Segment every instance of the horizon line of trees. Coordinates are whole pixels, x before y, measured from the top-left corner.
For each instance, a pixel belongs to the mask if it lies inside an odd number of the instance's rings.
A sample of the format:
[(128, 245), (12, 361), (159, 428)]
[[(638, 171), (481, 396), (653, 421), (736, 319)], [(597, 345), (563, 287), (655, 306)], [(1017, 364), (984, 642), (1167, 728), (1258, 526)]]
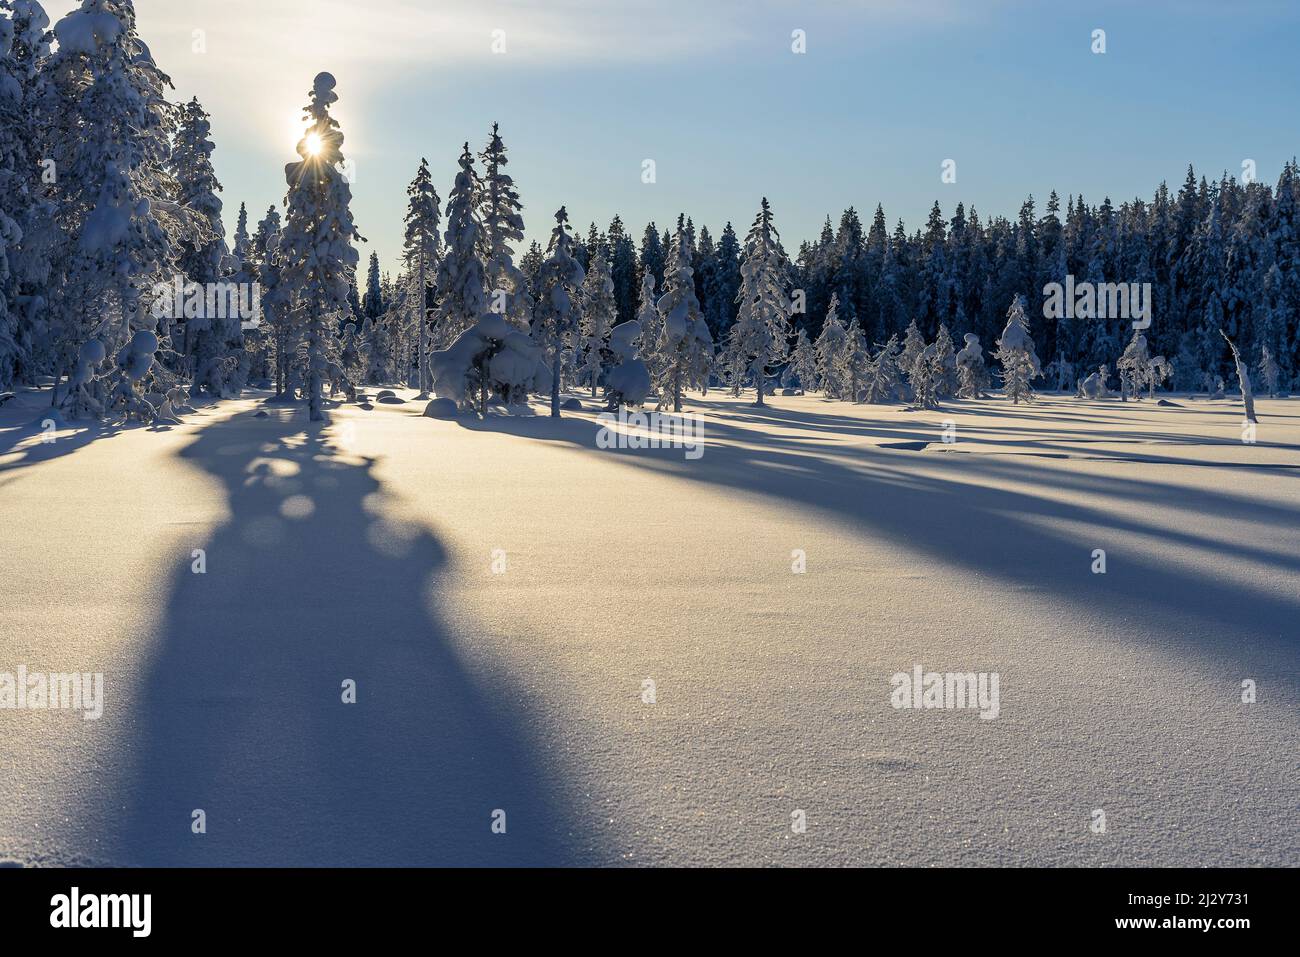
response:
[[(1153, 374), (1182, 390), (1210, 389), (1245, 363), (1259, 369), (1273, 394), (1297, 383), (1300, 303), (1300, 181), (1295, 160), (1286, 163), (1276, 186), (1188, 175), (1176, 195), (1161, 183), (1153, 199), (1095, 205), (1052, 193), (1040, 217), (1031, 196), (1013, 221), (957, 206), (948, 220), (936, 201), (924, 229), (890, 228), (880, 205), (867, 229), (851, 207), (789, 259), (766, 197), (743, 241), (728, 222), (717, 239), (683, 213), (667, 231), (650, 222), (637, 243), (620, 218), (576, 236), (561, 206), (546, 248), (535, 242), (515, 261), (524, 236), (523, 208), (497, 126), (477, 155), (465, 143), (445, 208), (423, 160), (409, 188), (401, 271), (394, 279), (371, 254), (362, 295), (356, 275), (362, 238), (352, 220), (333, 76), (320, 73), (310, 91), (298, 161), (287, 166), (284, 215), (273, 205), (252, 233), (242, 204), (232, 247), (226, 241), (209, 118), (198, 101), (169, 103), (169, 82), (138, 37), (131, 0), (85, 0), (51, 30), (38, 0), (0, 0), (0, 351), (0, 389), (52, 375), (55, 404), (71, 415), (167, 419), (188, 405), (191, 389), (225, 397), (253, 382), (273, 384), (278, 397), (303, 397), (319, 419), (325, 395), (402, 382), (483, 410), (489, 397), (508, 403), (549, 391), (555, 415), (564, 388), (603, 389), (610, 405), (658, 401), (679, 410), (684, 389), (755, 388), (759, 405), (779, 381), (856, 400), (930, 402), (936, 395), (982, 394), (982, 373), (972, 367), (965, 383), (951, 331), (967, 337), (961, 354), (978, 357), (981, 340), (1018, 359), (1007, 390), (1019, 401), (1048, 356), (1059, 388), (1083, 388), (1084, 373), (1114, 363), (1126, 397)], [(1072, 276), (1089, 283), (1151, 283), (1153, 322), (1141, 336), (1113, 319), (1045, 319), (1037, 305), (1047, 286)], [(156, 315), (147, 290), (180, 278), (196, 284), (255, 284), (262, 292), (256, 329), (229, 315)], [(1128, 382), (1121, 360), (1141, 373)], [(916, 379), (917, 361), (935, 366)]]

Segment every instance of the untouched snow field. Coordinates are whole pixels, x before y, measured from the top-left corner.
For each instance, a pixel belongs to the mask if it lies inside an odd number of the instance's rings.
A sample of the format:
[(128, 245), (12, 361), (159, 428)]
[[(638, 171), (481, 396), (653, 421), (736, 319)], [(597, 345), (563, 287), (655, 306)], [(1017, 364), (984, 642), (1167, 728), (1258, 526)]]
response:
[[(686, 405), (705, 416), (704, 456), (692, 461), (680, 450), (599, 450), (594, 411), (548, 417), (422, 418), (423, 403), (335, 408), (328, 424), (309, 424), (301, 407), (264, 405), (261, 397), (210, 405), (169, 430), (68, 427), (49, 445), (29, 426), (43, 398), (28, 392), (0, 411), (0, 670), (103, 672), (104, 717), (92, 722), (71, 711), (0, 710), (0, 858), (27, 864), (1300, 865), (1300, 401), (1261, 400), (1257, 445), (1242, 444), (1239, 403), (1172, 397), (1179, 407), (1050, 397), (1018, 410), (997, 399), (926, 413), (778, 395), (765, 410), (717, 393)], [(891, 675), (923, 670), (998, 674), (1000, 711), (894, 709)], [(1106, 574), (1093, 574), (1094, 549), (1106, 550)], [(191, 833), (194, 810), (206, 812), (206, 834)], [(346, 679), (356, 681), (357, 703), (340, 701)], [(1255, 681), (1257, 701), (1242, 703), (1244, 680)], [(491, 832), (495, 811), (505, 811), (506, 834)], [(941, 441), (945, 418), (956, 426), (954, 445)]]

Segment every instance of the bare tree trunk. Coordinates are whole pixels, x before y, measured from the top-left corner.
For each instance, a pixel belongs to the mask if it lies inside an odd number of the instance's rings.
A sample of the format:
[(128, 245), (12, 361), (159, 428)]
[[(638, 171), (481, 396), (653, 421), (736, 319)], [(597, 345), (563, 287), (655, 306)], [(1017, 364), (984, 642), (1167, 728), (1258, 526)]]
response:
[(424, 400), (429, 398), (429, 384), (427, 371), (426, 336), (427, 308), (426, 266), (422, 241), (419, 260), (418, 317), (417, 327), (418, 343), (418, 359), (419, 399)]
[(1230, 346), (1234, 359), (1245, 408), (1245, 417), (1248, 422), (1257, 423), (1257, 418), (1254, 406), (1252, 389), (1249, 374), (1235, 344), (1228, 338), (1221, 328), (1220, 333)]
[(561, 359), (558, 345), (552, 363), (552, 370), (551, 417), (560, 417), (560, 379)]

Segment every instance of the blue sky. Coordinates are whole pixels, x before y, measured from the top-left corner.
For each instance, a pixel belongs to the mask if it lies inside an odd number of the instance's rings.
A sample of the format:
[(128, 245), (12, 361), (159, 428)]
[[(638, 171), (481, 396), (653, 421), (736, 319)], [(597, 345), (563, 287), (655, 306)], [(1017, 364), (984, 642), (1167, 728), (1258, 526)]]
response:
[[(987, 214), (1014, 215), (1027, 193), (1043, 204), (1051, 188), (1096, 200), (1148, 196), (1162, 178), (1177, 186), (1189, 161), (1207, 173), (1240, 172), (1243, 159), (1255, 159), (1261, 179), (1272, 180), (1296, 148), (1300, 122), (1300, 4), (1268, 1), (1016, 2), (1009, 0), (691, 0), (439, 0), (136, 0), (141, 32), (184, 99), (197, 94), (211, 112), (228, 221), (244, 200), (256, 217), (283, 198), (283, 164), (294, 158), (298, 111), (316, 71), (336, 74), (346, 152), (356, 163), (354, 216), (387, 269), (397, 262), (406, 184), (425, 155), (445, 201), (461, 142), (481, 150), (493, 121), (499, 121), (522, 195), (530, 238), (543, 239), (556, 207), (565, 203), (582, 231), (619, 213), (637, 236), (651, 218), (662, 227), (683, 210), (716, 233), (728, 219), (743, 233), (763, 194), (771, 199), (790, 252), (851, 203), (868, 222), (877, 202), (915, 229), (937, 198), (948, 216), (959, 199)], [(941, 163), (951, 157), (957, 164), (956, 184), (941, 183)], [(807, 54), (791, 52), (791, 31), (806, 31)], [(642, 184), (642, 161), (656, 160), (657, 183)], [(1093, 29), (1106, 30), (1106, 54), (1091, 52)], [(505, 30), (506, 53), (492, 54), (492, 30)], [(202, 30), (207, 52), (193, 53), (194, 30)], [(52, 20), (74, 4), (49, 2)]]

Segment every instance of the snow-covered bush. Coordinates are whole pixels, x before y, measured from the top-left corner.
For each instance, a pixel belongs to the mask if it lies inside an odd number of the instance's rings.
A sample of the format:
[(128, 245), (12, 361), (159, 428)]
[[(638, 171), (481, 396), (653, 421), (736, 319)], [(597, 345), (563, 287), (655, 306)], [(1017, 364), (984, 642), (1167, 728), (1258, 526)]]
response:
[(623, 406), (638, 406), (644, 404), (651, 391), (651, 381), (648, 368), (639, 355), (642, 332), (640, 323), (636, 320), (630, 320), (614, 327), (610, 334), (609, 347), (614, 363), (606, 375), (606, 397), (608, 410), (614, 411)]
[(546, 374), (541, 352), (527, 334), (520, 331), (499, 314), (489, 312), (463, 333), (446, 349), (433, 352), (430, 361), (434, 388), (440, 397), (448, 398), (467, 408), (474, 408), (483, 416), (490, 398), (500, 398), (507, 406), (525, 402), (529, 392), (542, 387)]
[(958, 389), (957, 394), (960, 398), (973, 399), (985, 398), (984, 390), (988, 388), (989, 378), (978, 336), (968, 332), (964, 337), (964, 346), (955, 358), (958, 375)]

